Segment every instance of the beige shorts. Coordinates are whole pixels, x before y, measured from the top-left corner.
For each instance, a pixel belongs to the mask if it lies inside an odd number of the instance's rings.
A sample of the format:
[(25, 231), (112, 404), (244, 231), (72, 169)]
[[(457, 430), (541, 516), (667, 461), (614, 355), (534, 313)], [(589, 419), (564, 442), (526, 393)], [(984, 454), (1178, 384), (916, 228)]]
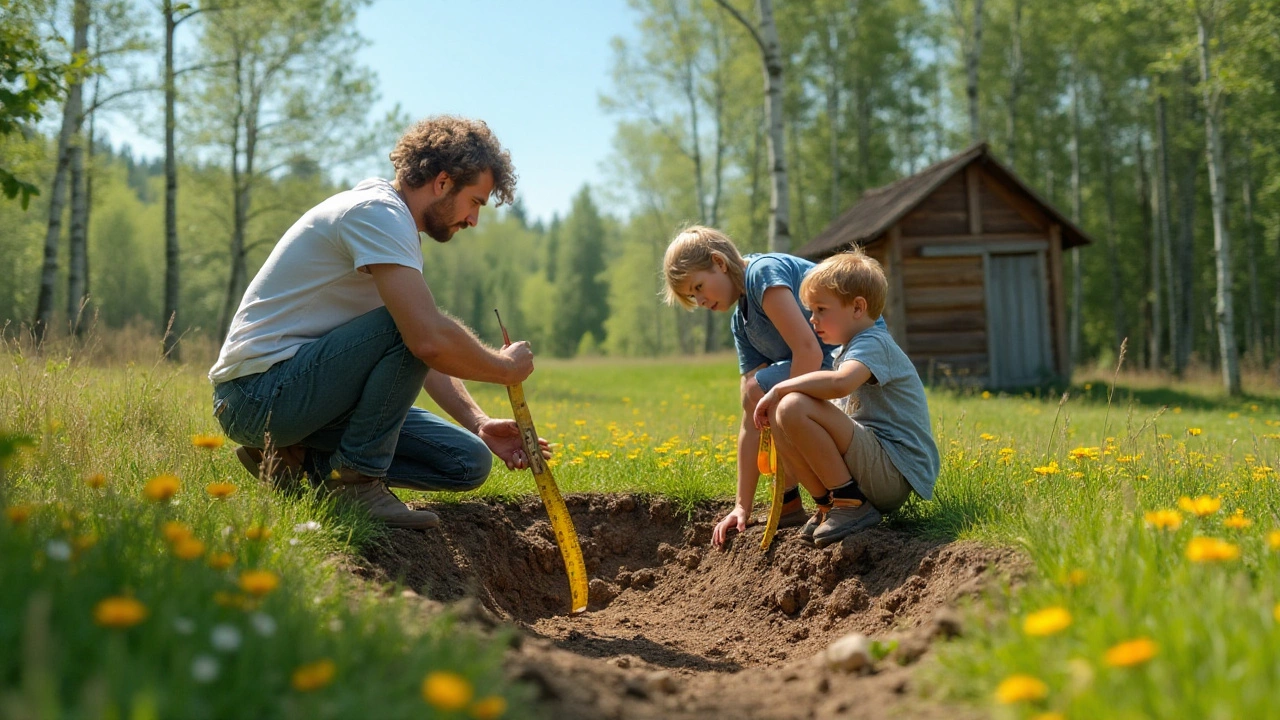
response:
[(895, 511), (907, 500), (912, 490), (907, 480), (896, 468), (873, 431), (854, 420), (852, 441), (844, 455), (845, 464), (862, 492), (876, 509), (885, 514)]

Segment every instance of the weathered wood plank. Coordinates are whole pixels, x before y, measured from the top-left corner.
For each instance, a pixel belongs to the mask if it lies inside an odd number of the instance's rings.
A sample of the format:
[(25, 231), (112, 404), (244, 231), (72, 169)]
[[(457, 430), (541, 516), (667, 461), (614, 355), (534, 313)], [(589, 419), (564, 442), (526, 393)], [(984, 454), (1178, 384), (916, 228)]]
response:
[(908, 338), (915, 351), (921, 353), (946, 353), (967, 354), (985, 352), (987, 347), (987, 336), (985, 330), (959, 332), (908, 332)]
[(982, 172), (982, 184), (989, 192), (999, 198), (1002, 203), (1016, 212), (1031, 226), (1042, 232), (1047, 231), (1051, 220), (1035, 200), (1019, 190), (1006, 185), (989, 173)]
[(982, 208), (980, 168), (975, 164), (970, 164), (965, 169), (965, 180), (967, 196), (968, 227), (970, 235), (981, 235), (984, 230)]
[(979, 286), (968, 286), (921, 288), (906, 293), (906, 311), (908, 315), (915, 310), (931, 310), (984, 308), (984, 300), (983, 287)]
[(961, 285), (980, 285), (983, 279), (980, 256), (965, 256), (952, 258), (906, 258), (902, 265), (904, 283), (908, 291), (923, 287)]
[(982, 312), (976, 309), (967, 310), (918, 310), (909, 315), (907, 321), (907, 334), (918, 333), (958, 331), (986, 330), (986, 319)]

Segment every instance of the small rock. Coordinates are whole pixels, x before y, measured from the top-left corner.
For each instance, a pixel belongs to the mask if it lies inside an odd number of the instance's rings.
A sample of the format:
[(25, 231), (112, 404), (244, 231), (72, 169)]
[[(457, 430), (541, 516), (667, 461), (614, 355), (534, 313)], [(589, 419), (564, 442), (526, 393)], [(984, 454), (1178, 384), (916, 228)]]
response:
[(645, 568), (637, 571), (631, 575), (630, 583), (630, 587), (637, 589), (646, 589), (653, 586), (655, 580), (655, 576), (652, 570)]
[(609, 505), (608, 510), (611, 515), (615, 515), (634, 511), (636, 507), (635, 497), (629, 494), (624, 494), (616, 497)]
[(902, 665), (907, 665), (915, 663), (922, 656), (927, 652), (929, 645), (927, 640), (919, 637), (910, 637), (900, 641), (898, 646), (894, 652), (894, 657), (897, 662)]
[(615, 577), (615, 581), (621, 589), (625, 589), (631, 587), (633, 576), (632, 572), (625, 570), (620, 570)]
[(687, 549), (678, 555), (678, 562), (688, 570), (696, 570), (700, 564), (702, 559), (702, 554), (696, 549)]
[(631, 659), (627, 656), (622, 656), (614, 658), (611, 662), (614, 666), (623, 669), (629, 669), (631, 666)]
[(675, 694), (679, 689), (675, 678), (670, 671), (660, 670), (649, 674), (646, 679), (647, 685), (651, 691), (658, 692), (665, 694)]
[(669, 563), (676, 558), (677, 554), (676, 548), (669, 544), (664, 542), (659, 544), (657, 550), (657, 554), (660, 560), (664, 564)]
[(589, 601), (598, 605), (606, 605), (618, 596), (618, 591), (614, 586), (600, 578), (596, 578), (589, 581)]
[(831, 669), (847, 673), (860, 672), (870, 667), (871, 663), (870, 642), (867, 637), (859, 633), (850, 633), (838, 639), (830, 644), (825, 651), (825, 663)]

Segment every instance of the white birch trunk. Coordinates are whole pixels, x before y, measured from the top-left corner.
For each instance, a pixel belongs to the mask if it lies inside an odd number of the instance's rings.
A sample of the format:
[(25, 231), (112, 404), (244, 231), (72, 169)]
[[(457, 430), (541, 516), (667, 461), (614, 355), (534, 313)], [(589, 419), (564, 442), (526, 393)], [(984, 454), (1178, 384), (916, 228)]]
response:
[(1224, 385), (1230, 395), (1238, 396), (1241, 392), (1237, 347), (1235, 341), (1230, 239), (1226, 225), (1226, 178), (1219, 124), (1220, 99), (1217, 94), (1220, 90), (1213, 72), (1208, 30), (1205, 17), (1198, 13), (1199, 56), (1206, 129), (1206, 153), (1208, 164), (1213, 219), (1216, 281), (1215, 315)]

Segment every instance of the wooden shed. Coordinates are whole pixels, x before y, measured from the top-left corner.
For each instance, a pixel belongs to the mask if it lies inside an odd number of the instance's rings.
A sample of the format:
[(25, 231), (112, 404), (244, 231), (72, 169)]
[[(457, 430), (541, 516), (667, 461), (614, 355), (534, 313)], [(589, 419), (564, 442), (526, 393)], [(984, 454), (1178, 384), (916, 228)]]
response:
[(1089, 237), (992, 156), (985, 142), (887, 186), (867, 191), (862, 198), (795, 254), (817, 260), (859, 244), (883, 265), (889, 278), (889, 296), (884, 315), (890, 331), (926, 380), (947, 378), (997, 387), (1034, 385), (1070, 372), (1066, 319), (1063, 251), (1092, 242)]

